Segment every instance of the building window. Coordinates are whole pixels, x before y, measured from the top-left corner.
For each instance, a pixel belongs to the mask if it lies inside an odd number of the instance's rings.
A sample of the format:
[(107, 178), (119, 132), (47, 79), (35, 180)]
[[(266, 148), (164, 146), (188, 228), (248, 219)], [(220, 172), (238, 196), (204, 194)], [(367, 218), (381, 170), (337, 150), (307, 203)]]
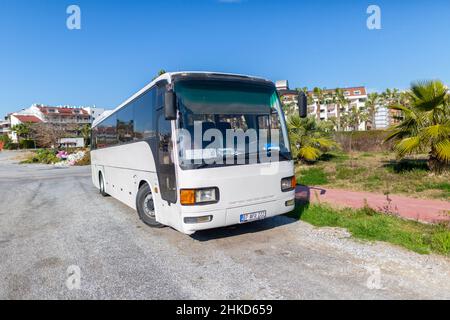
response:
[(357, 90), (353, 92), (355, 93), (353, 94), (357, 95), (361, 95), (361, 91), (359, 90)]
[(342, 93), (346, 96), (349, 96), (350, 94), (350, 92), (348, 91), (344, 91), (344, 93)]

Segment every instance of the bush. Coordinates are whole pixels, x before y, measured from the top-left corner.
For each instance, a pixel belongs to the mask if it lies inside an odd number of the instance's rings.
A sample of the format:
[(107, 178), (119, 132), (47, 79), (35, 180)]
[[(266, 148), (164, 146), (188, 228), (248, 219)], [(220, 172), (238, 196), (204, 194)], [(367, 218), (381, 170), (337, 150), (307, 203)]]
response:
[(23, 164), (38, 163), (47, 164), (51, 164), (59, 162), (60, 160), (56, 155), (56, 154), (55, 150), (51, 149), (40, 149), (42, 150), (38, 150), (33, 156), (26, 160), (21, 162)]
[(19, 146), (20, 149), (31, 149), (35, 148), (35, 141), (30, 139), (25, 139), (20, 141)]
[(367, 152), (372, 152), (391, 151), (393, 148), (393, 143), (385, 142), (384, 141), (388, 135), (387, 131), (379, 130), (372, 130), (370, 131), (339, 132), (334, 133), (335, 139), (339, 144), (344, 151), (349, 152), (350, 150), (354, 151)]
[(19, 147), (18, 143), (11, 143), (13, 142), (9, 143), (5, 145), (5, 149), (10, 150), (18, 150), (19, 148)]
[(85, 154), (83, 158), (75, 163), (76, 166), (86, 166), (91, 164), (91, 160), (90, 153), (89, 151), (85, 151)]
[(9, 136), (5, 135), (0, 135), (0, 142), (2, 142), (6, 144), (9, 143), (11, 143), (11, 138), (10, 140)]

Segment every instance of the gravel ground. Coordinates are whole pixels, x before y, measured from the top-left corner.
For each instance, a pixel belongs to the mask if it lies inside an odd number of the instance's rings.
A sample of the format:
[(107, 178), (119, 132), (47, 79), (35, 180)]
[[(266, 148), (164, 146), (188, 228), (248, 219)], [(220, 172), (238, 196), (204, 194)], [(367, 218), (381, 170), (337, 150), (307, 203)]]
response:
[[(352, 239), (345, 230), (315, 227), (283, 216), (252, 224), (202, 232), (190, 237), (179, 233), (169, 228), (151, 229), (142, 224), (134, 211), (112, 198), (102, 198), (91, 184), (89, 167), (79, 167), (63, 169), (40, 165), (19, 165), (15, 163), (16, 153), (0, 151), (0, 299), (257, 299), (450, 299), (450, 259), (434, 255), (419, 255), (388, 244), (363, 242)], [(81, 272), (79, 289), (69, 290), (66, 284), (68, 266), (78, 266)]]

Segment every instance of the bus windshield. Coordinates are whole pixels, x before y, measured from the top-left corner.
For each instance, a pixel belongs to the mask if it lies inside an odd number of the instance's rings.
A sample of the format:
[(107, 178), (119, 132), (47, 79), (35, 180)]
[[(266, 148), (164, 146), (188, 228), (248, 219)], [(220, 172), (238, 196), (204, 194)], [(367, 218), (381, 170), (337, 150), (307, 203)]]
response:
[(249, 82), (210, 80), (185, 80), (176, 82), (175, 87), (178, 103), (179, 114), (177, 139), (180, 165), (183, 169), (190, 169), (280, 161), (291, 160), (290, 150), (285, 121), (280, 102), (275, 87), (257, 83)]

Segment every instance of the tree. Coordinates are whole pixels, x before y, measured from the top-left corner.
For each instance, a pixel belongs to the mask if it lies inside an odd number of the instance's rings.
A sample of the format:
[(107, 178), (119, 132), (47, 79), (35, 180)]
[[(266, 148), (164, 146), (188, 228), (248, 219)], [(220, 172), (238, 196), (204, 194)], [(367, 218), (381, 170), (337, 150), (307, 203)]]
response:
[[(375, 92), (376, 93), (370, 93), (366, 102), (365, 105), (367, 112), (369, 121), (371, 122), (372, 128), (372, 129), (376, 129), (376, 123), (375, 118), (379, 103), (380, 98), (379, 94)], [(366, 124), (366, 128), (367, 130), (367, 126)]]
[(153, 79), (153, 80), (166, 73), (166, 71), (164, 69), (160, 69), (157, 74)]
[(402, 112), (402, 119), (399, 124), (394, 126), (386, 140), (396, 140), (395, 149), (399, 157), (402, 158), (410, 154), (427, 152), (429, 156), (428, 161), (429, 169), (439, 173), (450, 164), (450, 100), (447, 87), (439, 80), (413, 83), (408, 94), (409, 105), (396, 104), (389, 106), (390, 109)]
[(318, 160), (322, 154), (336, 146), (336, 144), (330, 137), (330, 133), (326, 132), (326, 128), (319, 125), (317, 120), (313, 117), (309, 117), (304, 119), (298, 115), (294, 115), (289, 117), (287, 122), (289, 131), (290, 140), (292, 145), (291, 148), (294, 159), (312, 162)]
[(17, 134), (19, 146), (20, 146), (21, 138), (25, 138), (25, 139), (29, 138), (29, 136), (31, 132), (31, 124), (29, 123), (19, 123), (21, 124), (14, 125), (11, 129), (11, 131), (15, 132)]
[(326, 90), (316, 87), (313, 89), (313, 93), (317, 101), (315, 102), (317, 103), (316, 114), (317, 120), (320, 120), (320, 111), (321, 105), (325, 104), (326, 100), (326, 96), (325, 91)]
[(84, 140), (85, 146), (87, 146), (90, 144), (91, 130), (91, 126), (90, 124), (86, 124), (79, 128), (79, 131)]
[(38, 123), (32, 126), (32, 134), (37, 144), (41, 147), (47, 148), (56, 147), (59, 143), (60, 139), (66, 137), (70, 135), (74, 132), (76, 132), (76, 127), (73, 125), (56, 124), (46, 123)]
[(361, 123), (366, 122), (368, 119), (368, 115), (366, 111), (361, 109), (359, 109), (355, 106), (352, 106), (349, 110), (348, 114), (349, 116), (349, 120), (348, 118), (349, 125), (352, 131), (359, 131), (359, 127)]
[(334, 97), (334, 102), (335, 100), (337, 110), (336, 114), (337, 114), (336, 118), (337, 126), (337, 131), (340, 131), (342, 126), (341, 123), (341, 115), (343, 106), (347, 104), (348, 103), (342, 90), (342, 89), (337, 88), (339, 89), (336, 89)]

